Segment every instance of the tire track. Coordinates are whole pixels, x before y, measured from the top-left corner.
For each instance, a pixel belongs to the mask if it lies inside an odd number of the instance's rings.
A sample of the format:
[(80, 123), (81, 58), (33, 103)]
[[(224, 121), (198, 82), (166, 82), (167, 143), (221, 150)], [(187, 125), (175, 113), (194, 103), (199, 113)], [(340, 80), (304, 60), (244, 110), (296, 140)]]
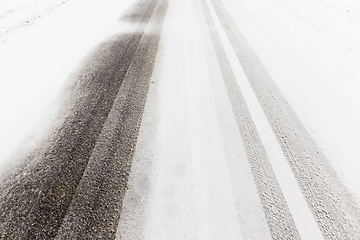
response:
[(75, 99), (70, 111), (64, 119), (64, 123), (51, 137), (48, 144), (44, 145), (24, 169), (9, 177), (1, 188), (0, 209), (0, 238), (15, 239), (47, 239), (55, 237), (71, 202), (74, 194), (88, 164), (90, 157), (100, 133), (109, 114), (124, 78), (129, 68), (145, 30), (144, 22), (148, 22), (157, 2), (154, 0), (148, 4), (146, 12), (141, 12), (142, 19), (140, 19), (139, 26), (136, 32), (122, 35), (102, 45), (99, 52), (95, 54), (94, 58), (81, 73), (74, 93)]
[(114, 239), (118, 224), (122, 207), (122, 203), (126, 190), (133, 157), (135, 149), (142, 116), (144, 109), (157, 51), (162, 29), (162, 26), (168, 4), (167, 0), (161, 0), (155, 9), (146, 31), (141, 40), (117, 97), (90, 159), (88, 166), (78, 187), (63, 224), (56, 239)]
[(212, 0), (212, 4), (229, 39), (236, 54), (253, 89), (255, 94), (259, 100), (271, 126), (288, 161), (310, 208), (312, 211), (323, 234), (326, 239), (360, 239), (360, 231), (359, 227), (360, 219), (360, 213), (358, 205), (354, 199), (338, 177), (335, 171), (328, 162), (325, 156), (306, 130), (292, 109), (288, 104), (276, 85), (256, 54), (252, 49), (224, 7), (221, 2)]
[(267, 155), (249, 111), (237, 82), (229, 61), (227, 57), (219, 35), (216, 30), (215, 26), (205, 1), (201, 1), (203, 10), (207, 23), (220, 68), (237, 123), (247, 154), (252, 170), (255, 181), (271, 234), (274, 239), (300, 239), (300, 237), (289, 209)]

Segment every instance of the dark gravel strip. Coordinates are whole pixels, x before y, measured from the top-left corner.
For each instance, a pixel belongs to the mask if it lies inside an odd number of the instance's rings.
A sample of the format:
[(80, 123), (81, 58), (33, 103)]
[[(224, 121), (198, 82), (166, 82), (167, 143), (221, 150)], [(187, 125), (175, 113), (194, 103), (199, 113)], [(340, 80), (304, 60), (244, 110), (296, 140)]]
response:
[(115, 239), (116, 232), (122, 208), (122, 201), (125, 194), (133, 157), (136, 146), (141, 120), (145, 105), (161, 33), (163, 20), (167, 9), (167, 0), (160, 0), (148, 25), (148, 29), (145, 33), (136, 52), (132, 63), (121, 87), (112, 109), (97, 142), (87, 168), (74, 196), (73, 200), (56, 239)]
[[(75, 191), (83, 175), (98, 137), (109, 114), (121, 85), (131, 63), (144, 32), (144, 27), (142, 23), (135, 33), (120, 36), (110, 42), (103, 44), (95, 57), (83, 71), (79, 78), (77, 86), (74, 91), (75, 99), (70, 111), (65, 118), (63, 125), (55, 132), (26, 168), (1, 187), (2, 192), (0, 200), (0, 239), (47, 239), (55, 237), (71, 202)], [(156, 4), (155, 0), (149, 5), (140, 22), (148, 21)]]
[(253, 89), (261, 104), (264, 112), (273, 130), (295, 176), (309, 207), (316, 219), (319, 227), (323, 234), (325, 239), (360, 239), (360, 211), (358, 203), (350, 193), (328, 161), (321, 149), (314, 141), (280, 91), (259, 58), (244, 37), (229, 14), (220, 1), (211, 0), (215, 10), (241, 64)]
[(238, 84), (219, 35), (215, 27), (207, 5), (204, 1), (201, 1), (208, 27), (223, 78), (228, 95), (243, 142), (251, 168), (260, 199), (262, 204), (264, 213), (268, 223), (269, 229), (273, 239), (300, 239), (299, 233), (296, 227), (293, 219), (276, 177), (258, 133)]

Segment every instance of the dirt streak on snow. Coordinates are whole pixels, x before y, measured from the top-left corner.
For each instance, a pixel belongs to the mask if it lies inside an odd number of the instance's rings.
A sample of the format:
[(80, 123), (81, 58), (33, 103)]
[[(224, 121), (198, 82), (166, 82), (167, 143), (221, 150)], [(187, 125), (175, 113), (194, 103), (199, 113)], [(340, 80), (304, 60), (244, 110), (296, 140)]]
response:
[(55, 14), (62, 10), (61, 6), (68, 2), (68, 0), (42, 0), (34, 2), (30, 0), (25, 1), (21, 1), (4, 1), (0, 3), (0, 8), (3, 12), (0, 12), (0, 43), (6, 42), (7, 36), (15, 30), (20, 28), (24, 28), (35, 23), (37, 19), (46, 17), (50, 14)]

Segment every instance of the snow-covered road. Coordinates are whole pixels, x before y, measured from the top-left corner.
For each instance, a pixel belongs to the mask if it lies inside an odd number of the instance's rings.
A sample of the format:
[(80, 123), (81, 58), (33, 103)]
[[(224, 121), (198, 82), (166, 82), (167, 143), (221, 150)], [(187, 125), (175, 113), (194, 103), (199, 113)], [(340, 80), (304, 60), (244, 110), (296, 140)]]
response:
[[(280, 92), (263, 64), (235, 24), (224, 6), (218, 2), (173, 1), (170, 5), (154, 76), (155, 85), (149, 95), (148, 112), (143, 119), (143, 133), (140, 137), (133, 167), (134, 172), (124, 203), (124, 217), (120, 220), (119, 236), (128, 239), (141, 237), (145, 239), (312, 239), (352, 239), (359, 235), (358, 229), (350, 227), (358, 225), (357, 199), (347, 199), (348, 192), (316, 144)], [(152, 191), (145, 189), (143, 184), (154, 187)], [(147, 167), (142, 166), (141, 159), (146, 159)], [(157, 111), (157, 120), (152, 119)], [(335, 202), (342, 198), (342, 204)]]
[[(103, 23), (113, 24), (111, 30), (103, 31), (101, 36), (113, 36), (94, 49), (67, 81), (63, 99), (55, 101), (56, 109), (60, 109), (47, 124), (49, 130), (36, 128), (42, 134), (22, 151), (18, 150), (1, 163), (3, 169), (0, 202), (0, 239), (98, 239), (360, 239), (360, 182), (359, 149), (360, 115), (357, 106), (360, 101), (356, 90), (360, 84), (354, 80), (360, 73), (349, 67), (332, 68), (336, 61), (323, 61), (329, 57), (325, 53), (314, 51), (317, 42), (312, 37), (301, 38), (288, 29), (286, 20), (295, 25), (298, 14), (287, 16), (287, 11), (293, 8), (278, 0), (272, 0), (265, 11), (261, 6), (265, 1), (205, 0), (138, 0), (121, 4), (121, 31), (116, 32), (117, 25), (112, 22), (117, 11), (113, 10)], [(352, 58), (346, 58), (334, 49), (333, 54), (348, 60), (350, 65), (360, 61), (360, 56), (356, 58), (360, 45), (353, 45)], [(82, 0), (78, 0), (58, 15), (73, 16), (82, 5)], [(115, 1), (107, 0), (108, 8), (116, 6)], [(304, 32), (314, 29), (303, 22)], [(304, 13), (300, 5), (294, 8), (296, 13)], [(328, 41), (325, 45), (336, 48), (336, 43)], [(72, 55), (78, 58), (83, 55), (80, 51)], [(101, 6), (93, 2), (94, 12)], [(354, 12), (349, 21), (358, 18)], [(2, 46), (11, 46), (11, 39)], [(107, 8), (103, 6), (100, 10), (104, 13)]]

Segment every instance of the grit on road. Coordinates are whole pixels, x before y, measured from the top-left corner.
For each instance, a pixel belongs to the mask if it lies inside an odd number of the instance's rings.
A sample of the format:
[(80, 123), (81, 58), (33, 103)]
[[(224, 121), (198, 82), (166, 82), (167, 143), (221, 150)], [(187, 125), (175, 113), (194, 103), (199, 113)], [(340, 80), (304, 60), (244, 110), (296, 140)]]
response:
[[(356, 174), (360, 172), (355, 165), (350, 171), (349, 160), (343, 163), (327, 152), (317, 131), (313, 129), (302, 111), (300, 94), (291, 97), (286, 84), (301, 78), (286, 78), (303, 69), (295, 55), (288, 55), (264, 29), (261, 24), (241, 2), (233, 0), (137, 0), (119, 19), (129, 25), (125, 31), (115, 35), (95, 48), (77, 73), (62, 110), (47, 136), (4, 174), (1, 179), (0, 212), (0, 239), (310, 239), (360, 239), (360, 205)], [(272, 50), (264, 55), (265, 46)], [(302, 78), (312, 76), (303, 72)]]

